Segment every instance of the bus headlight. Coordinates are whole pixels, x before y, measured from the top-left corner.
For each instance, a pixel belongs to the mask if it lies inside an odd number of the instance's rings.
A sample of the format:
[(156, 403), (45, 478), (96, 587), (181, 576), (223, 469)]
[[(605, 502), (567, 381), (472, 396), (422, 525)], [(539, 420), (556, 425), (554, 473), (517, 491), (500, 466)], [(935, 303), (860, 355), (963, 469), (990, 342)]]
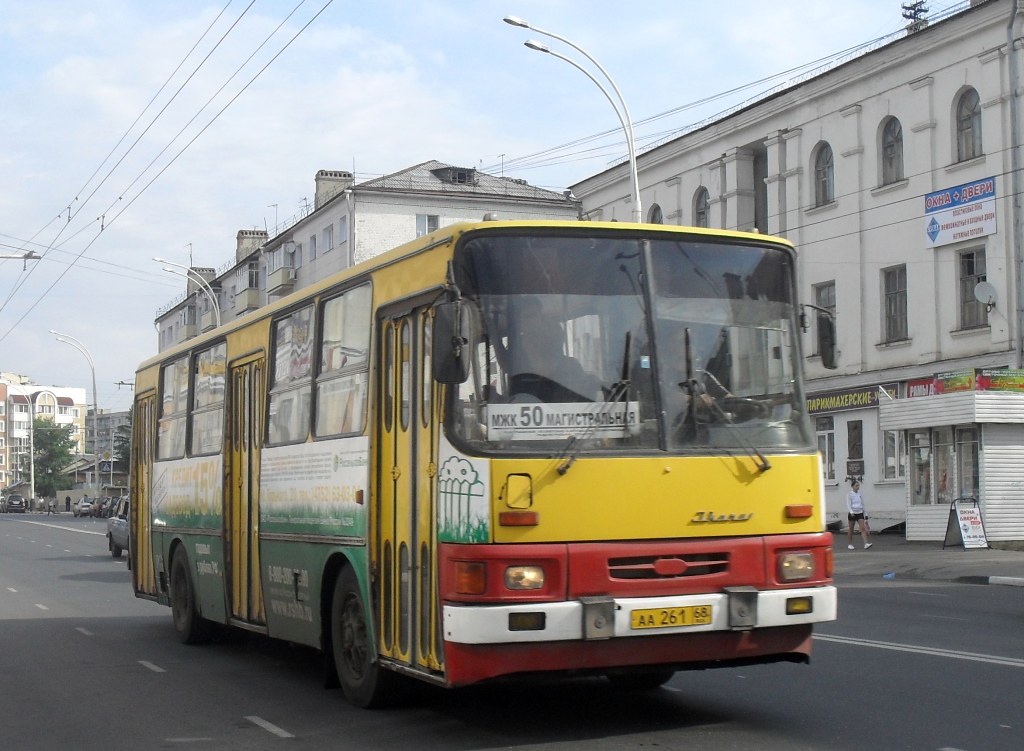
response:
[(545, 581), (545, 575), (542, 567), (534, 565), (519, 565), (506, 568), (504, 575), (505, 586), (511, 590), (533, 590), (543, 588)]
[(812, 578), (815, 574), (814, 556), (809, 552), (790, 552), (781, 554), (778, 559), (779, 567), (779, 577), (781, 581), (788, 582), (806, 580)]

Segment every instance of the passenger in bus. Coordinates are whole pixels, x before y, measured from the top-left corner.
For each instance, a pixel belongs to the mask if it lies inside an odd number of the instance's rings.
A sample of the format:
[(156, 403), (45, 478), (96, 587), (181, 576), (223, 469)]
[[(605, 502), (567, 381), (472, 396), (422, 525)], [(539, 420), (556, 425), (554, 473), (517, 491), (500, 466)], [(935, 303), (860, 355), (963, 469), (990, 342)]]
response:
[(517, 311), (518, 322), (509, 349), (509, 391), (512, 402), (537, 401), (553, 403), (597, 401), (601, 396), (601, 382), (597, 376), (589, 372), (575, 359), (565, 352), (565, 333), (557, 319), (545, 315), (538, 301), (528, 299)]

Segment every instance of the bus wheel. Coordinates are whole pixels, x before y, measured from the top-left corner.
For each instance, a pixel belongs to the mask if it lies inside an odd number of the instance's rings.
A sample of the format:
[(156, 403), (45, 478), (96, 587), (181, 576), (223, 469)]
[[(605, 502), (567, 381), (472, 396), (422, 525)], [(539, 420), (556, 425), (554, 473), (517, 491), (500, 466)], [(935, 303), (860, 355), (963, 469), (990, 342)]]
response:
[(170, 582), (170, 595), (173, 625), (180, 641), (185, 644), (198, 644), (209, 640), (213, 625), (199, 614), (187, 556), (183, 548), (179, 547), (172, 558)]
[(668, 670), (644, 672), (611, 674), (605, 676), (616, 690), (627, 691), (644, 691), (656, 689), (668, 682), (674, 675), (676, 671)]
[(355, 575), (349, 566), (342, 570), (335, 583), (331, 613), (331, 642), (337, 676), (346, 699), (355, 706), (369, 708), (384, 705), (387, 695), (391, 676), (380, 667), (373, 654), (362, 595)]

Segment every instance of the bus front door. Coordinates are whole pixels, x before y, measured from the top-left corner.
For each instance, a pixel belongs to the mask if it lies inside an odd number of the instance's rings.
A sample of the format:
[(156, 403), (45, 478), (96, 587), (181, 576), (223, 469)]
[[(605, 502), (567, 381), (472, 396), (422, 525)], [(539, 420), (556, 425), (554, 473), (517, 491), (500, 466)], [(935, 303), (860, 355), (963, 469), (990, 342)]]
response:
[(262, 412), (259, 396), (265, 373), (265, 360), (260, 356), (231, 363), (231, 385), (227, 443), (228, 447), (226, 486), (226, 557), (231, 617), (249, 624), (265, 625), (266, 620), (260, 583), (258, 481)]
[(379, 453), (378, 508), (374, 555), (378, 579), (377, 615), (380, 626), (379, 643), (383, 656), (425, 672), (439, 673), (443, 666), (439, 620), (434, 514), (437, 456), (437, 407), (430, 366), (431, 319), (428, 307), (417, 307), (383, 319), (379, 324), (382, 380), (378, 416)]

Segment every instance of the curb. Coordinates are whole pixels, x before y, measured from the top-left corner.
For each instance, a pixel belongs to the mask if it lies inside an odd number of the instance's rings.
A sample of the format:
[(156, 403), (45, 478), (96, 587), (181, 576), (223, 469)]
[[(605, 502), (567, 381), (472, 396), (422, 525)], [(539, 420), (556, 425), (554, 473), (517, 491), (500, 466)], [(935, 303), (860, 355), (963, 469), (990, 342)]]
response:
[(1024, 577), (991, 576), (987, 580), (988, 584), (1024, 587)]

